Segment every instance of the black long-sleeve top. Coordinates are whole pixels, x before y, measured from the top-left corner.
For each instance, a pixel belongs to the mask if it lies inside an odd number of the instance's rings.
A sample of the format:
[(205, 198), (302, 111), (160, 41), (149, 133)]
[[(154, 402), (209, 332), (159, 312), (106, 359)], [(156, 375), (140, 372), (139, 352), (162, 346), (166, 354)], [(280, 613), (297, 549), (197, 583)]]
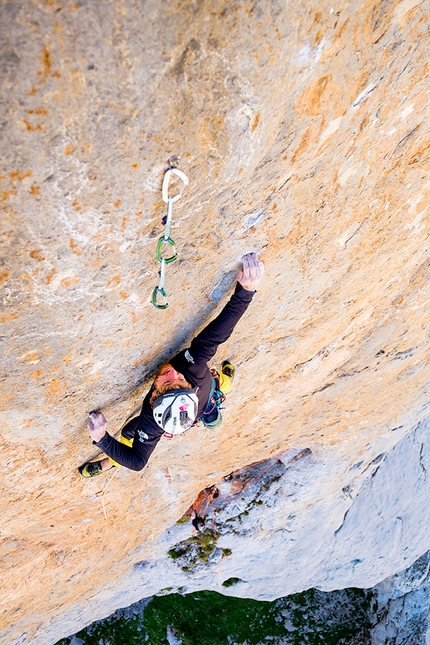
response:
[[(237, 282), (234, 294), (217, 317), (213, 320), (193, 339), (189, 348), (181, 351), (170, 360), (170, 364), (185, 377), (196, 393), (199, 401), (197, 419), (201, 416), (208, 402), (212, 381), (212, 377), (207, 363), (214, 355), (219, 345), (227, 340), (233, 332), (235, 326), (248, 307), (255, 292), (246, 290)], [(119, 464), (133, 470), (139, 471), (144, 467), (164, 432), (155, 421), (150, 403), (153, 386), (144, 397), (140, 416), (128, 423), (123, 429), (122, 434), (129, 439), (135, 438), (131, 448), (119, 442), (107, 433), (96, 445), (107, 455)]]

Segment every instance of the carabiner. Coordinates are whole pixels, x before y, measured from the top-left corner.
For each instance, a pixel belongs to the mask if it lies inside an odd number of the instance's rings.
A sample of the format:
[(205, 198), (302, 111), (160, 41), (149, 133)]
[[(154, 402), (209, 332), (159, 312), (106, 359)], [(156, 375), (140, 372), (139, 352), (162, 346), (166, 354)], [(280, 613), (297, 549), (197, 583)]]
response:
[(157, 301), (157, 297), (159, 293), (165, 298), (167, 298), (167, 295), (163, 287), (160, 289), (157, 285), (153, 290), (152, 297), (152, 304), (158, 309), (159, 309), (163, 310), (168, 308), (168, 306), (169, 306), (167, 302), (163, 305), (158, 304)]
[(162, 258), (161, 254), (163, 243), (168, 243), (170, 246), (175, 247), (175, 243), (172, 238), (165, 239), (165, 237), (161, 236), (158, 241), (157, 245), (156, 254), (157, 259), (160, 263), (164, 259), (165, 263), (169, 264), (173, 262), (178, 258), (178, 254), (176, 253), (170, 258)]
[[(181, 197), (183, 188), (188, 184), (188, 179), (186, 175), (181, 171), (176, 168), (169, 168), (166, 172), (164, 176), (162, 187), (162, 197), (164, 202), (168, 204), (169, 198), (172, 202), (176, 202)], [(172, 174), (176, 175), (183, 181), (184, 185), (177, 195), (170, 198), (168, 194), (168, 190), (170, 179)]]

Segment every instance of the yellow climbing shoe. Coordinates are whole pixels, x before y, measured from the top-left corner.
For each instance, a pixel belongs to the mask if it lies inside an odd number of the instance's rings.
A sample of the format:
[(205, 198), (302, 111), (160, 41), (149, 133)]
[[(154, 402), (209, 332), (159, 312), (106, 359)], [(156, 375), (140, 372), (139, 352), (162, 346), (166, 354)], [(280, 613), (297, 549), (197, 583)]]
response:
[(224, 374), (227, 376), (233, 381), (235, 373), (235, 369), (233, 365), (229, 362), (231, 361), (225, 360), (227, 361), (223, 361), (221, 370), (223, 375)]
[(93, 477), (102, 473), (103, 472), (100, 461), (96, 461), (94, 462), (89, 462), (78, 468), (79, 473), (84, 477)]

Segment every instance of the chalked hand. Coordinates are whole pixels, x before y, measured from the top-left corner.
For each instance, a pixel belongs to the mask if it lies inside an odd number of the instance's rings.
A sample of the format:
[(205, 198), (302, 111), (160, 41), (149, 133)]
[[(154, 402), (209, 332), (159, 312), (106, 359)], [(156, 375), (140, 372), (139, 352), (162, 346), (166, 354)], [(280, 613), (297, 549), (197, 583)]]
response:
[(89, 413), (87, 425), (90, 433), (90, 436), (96, 443), (101, 440), (106, 433), (107, 422), (103, 414), (100, 412), (93, 411)]

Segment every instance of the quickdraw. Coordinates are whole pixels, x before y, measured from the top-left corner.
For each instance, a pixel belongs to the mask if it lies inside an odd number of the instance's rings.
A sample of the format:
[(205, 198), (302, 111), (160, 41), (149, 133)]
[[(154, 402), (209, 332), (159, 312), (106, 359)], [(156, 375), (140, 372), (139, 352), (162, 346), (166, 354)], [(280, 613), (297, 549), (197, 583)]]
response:
[[(162, 197), (167, 206), (166, 226), (164, 235), (159, 238), (156, 250), (156, 259), (161, 263), (161, 267), (159, 273), (160, 278), (158, 286), (155, 287), (152, 293), (152, 303), (158, 309), (167, 309), (169, 305), (167, 301), (163, 304), (159, 304), (158, 299), (160, 295), (167, 300), (167, 295), (164, 286), (166, 269), (166, 265), (174, 262), (178, 257), (175, 247), (175, 243), (170, 236), (170, 232), (173, 213), (173, 204), (180, 199), (184, 187), (188, 185), (188, 179), (185, 173), (174, 167), (170, 167), (166, 172), (164, 176), (162, 188)], [(169, 185), (172, 174), (177, 176), (183, 181), (183, 187), (175, 196), (169, 196)], [(166, 258), (162, 256), (163, 252), (163, 245), (171, 246), (174, 254)]]

